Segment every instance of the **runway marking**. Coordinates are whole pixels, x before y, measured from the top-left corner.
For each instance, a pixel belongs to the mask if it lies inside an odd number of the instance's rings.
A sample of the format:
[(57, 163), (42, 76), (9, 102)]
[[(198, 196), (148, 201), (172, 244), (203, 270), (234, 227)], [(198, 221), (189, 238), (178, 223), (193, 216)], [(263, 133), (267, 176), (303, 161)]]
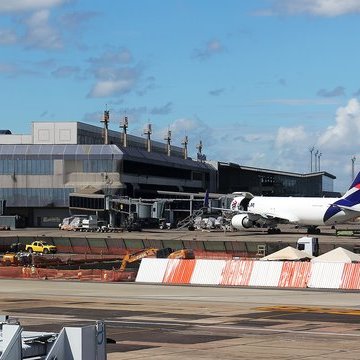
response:
[(282, 330), (276, 329), (263, 328), (253, 327), (229, 326), (225, 326), (221, 325), (213, 326), (195, 325), (196, 327), (213, 328), (220, 329), (235, 330), (233, 329), (242, 330), (248, 330), (260, 332), (264, 332), (279, 333), (279, 334), (284, 333), (298, 334), (315, 335), (337, 336), (349, 337), (360, 337), (360, 334), (350, 333), (339, 333), (335, 332), (317, 331), (292, 330), (280, 329)]
[(349, 309), (333, 308), (319, 307), (287, 306), (267, 306), (265, 307), (256, 307), (255, 310), (260, 311), (274, 311), (278, 312), (301, 313), (315, 313), (328, 314), (345, 315), (349, 315), (360, 316), (360, 309)]
[[(168, 322), (136, 321), (120, 320), (105, 320), (105, 324), (110, 326), (123, 325), (127, 325), (136, 327), (143, 326), (164, 326), (179, 327), (190, 326), (194, 328), (213, 329), (219, 330), (223, 329), (230, 330), (235, 330), (250, 331), (264, 333), (293, 334), (312, 335), (321, 335), (339, 337), (337, 336), (350, 337), (360, 337), (360, 333), (348, 333), (320, 331), (298, 330), (276, 329), (253, 327), (230, 325), (220, 325), (184, 323)], [(18, 318), (25, 318), (43, 320), (60, 320), (62, 318), (26, 315), (22, 315)], [(95, 322), (99, 319), (66, 318), (62, 320), (74, 322), (75, 321), (80, 322)]]

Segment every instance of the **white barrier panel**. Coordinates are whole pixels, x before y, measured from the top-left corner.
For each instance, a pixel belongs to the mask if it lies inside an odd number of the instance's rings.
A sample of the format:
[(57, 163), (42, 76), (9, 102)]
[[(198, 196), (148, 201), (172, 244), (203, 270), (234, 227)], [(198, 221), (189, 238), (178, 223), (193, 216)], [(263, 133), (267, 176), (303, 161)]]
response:
[(249, 286), (253, 286), (276, 287), (278, 286), (281, 273), (283, 265), (283, 262), (277, 261), (255, 261), (250, 278)]
[(190, 282), (192, 284), (217, 285), (221, 283), (221, 278), (222, 272), (226, 264), (226, 260), (196, 260), (196, 263)]
[(340, 288), (341, 281), (345, 263), (312, 263), (308, 287), (313, 288), (331, 288), (336, 289)]
[(162, 283), (164, 276), (168, 263), (169, 259), (146, 258), (142, 258), (139, 269), (136, 277), (135, 282), (161, 283)]

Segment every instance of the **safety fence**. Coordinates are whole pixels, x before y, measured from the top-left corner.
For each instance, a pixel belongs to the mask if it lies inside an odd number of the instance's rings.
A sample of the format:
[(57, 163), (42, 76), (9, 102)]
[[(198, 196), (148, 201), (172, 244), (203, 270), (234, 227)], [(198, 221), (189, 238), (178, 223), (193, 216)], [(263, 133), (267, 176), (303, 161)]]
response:
[[(90, 235), (86, 235), (74, 237), (60, 236), (56, 237), (38, 236), (10, 236), (4, 237), (0, 237), (0, 252), (7, 252), (12, 244), (19, 244), (24, 250), (26, 244), (30, 244), (33, 241), (44, 241), (56, 246), (59, 253), (96, 254), (122, 255), (147, 248), (155, 248), (159, 249), (166, 248), (172, 248), (173, 250), (188, 249), (192, 249), (198, 257), (225, 258), (231, 258), (235, 256), (243, 257), (256, 255), (258, 243), (231, 241), (213, 241), (183, 240), (179, 239), (173, 240), (163, 240), (147, 238), (126, 238), (120, 236), (116, 238), (104, 237), (95, 238)], [(280, 249), (278, 243), (270, 244), (267, 245), (268, 252), (273, 252)], [(295, 245), (288, 243), (283, 243), (282, 246)]]
[(97, 269), (64, 270), (40, 268), (30, 266), (28, 267), (14, 266), (16, 267), (8, 266), (10, 267), (0, 267), (0, 278), (12, 278), (54, 280), (58, 279), (69, 280), (76, 280), (112, 282), (130, 282), (135, 280), (136, 272), (130, 271), (109, 270)]
[(192, 260), (174, 259), (162, 259), (144, 258), (141, 263), (135, 281), (145, 283), (183, 284), (204, 285), (239, 286), (294, 288), (318, 288), (360, 290), (360, 263), (322, 263), (243, 260), (222, 260), (196, 259)]

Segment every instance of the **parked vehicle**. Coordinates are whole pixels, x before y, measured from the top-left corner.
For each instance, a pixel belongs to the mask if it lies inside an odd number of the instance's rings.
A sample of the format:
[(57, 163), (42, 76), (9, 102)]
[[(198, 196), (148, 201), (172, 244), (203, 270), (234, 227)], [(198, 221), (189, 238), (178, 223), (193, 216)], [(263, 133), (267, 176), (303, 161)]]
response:
[(25, 251), (27, 251), (31, 253), (34, 252), (42, 253), (46, 254), (51, 253), (55, 253), (58, 251), (57, 250), (56, 246), (52, 245), (49, 244), (44, 241), (35, 241), (30, 244), (26, 245)]
[(311, 237), (305, 236), (305, 237), (298, 238), (296, 247), (298, 250), (302, 250), (312, 256), (318, 256), (319, 254), (319, 242), (317, 237)]

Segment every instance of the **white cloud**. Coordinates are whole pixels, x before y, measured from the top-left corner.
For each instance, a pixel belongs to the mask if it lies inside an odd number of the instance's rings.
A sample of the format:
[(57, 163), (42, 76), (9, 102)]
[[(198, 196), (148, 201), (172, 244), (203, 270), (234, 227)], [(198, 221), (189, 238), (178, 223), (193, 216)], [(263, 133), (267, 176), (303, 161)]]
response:
[(11, 30), (0, 30), (0, 44), (5, 45), (13, 44), (16, 43), (17, 39), (17, 37), (16, 33)]
[(292, 147), (297, 144), (299, 143), (303, 143), (307, 136), (303, 126), (297, 126), (299, 127), (290, 128), (286, 128), (280, 127), (277, 132), (277, 134), (275, 140), (275, 147), (278, 148), (282, 148), (286, 146), (290, 146)]
[(75, 66), (63, 66), (58, 68), (52, 72), (52, 75), (57, 78), (64, 78), (71, 77), (71, 76), (79, 74), (80, 70), (80, 68)]
[(27, 26), (26, 32), (23, 39), (26, 44), (31, 47), (51, 49), (57, 49), (62, 48), (63, 44), (59, 32), (49, 24), (49, 18), (50, 14), (49, 10), (44, 9), (33, 13), (33, 14), (24, 20), (24, 24)]
[(199, 127), (199, 122), (193, 119), (185, 118), (181, 118), (176, 120), (171, 124), (171, 130), (175, 133), (182, 133), (184, 134), (189, 132)]
[(130, 91), (134, 84), (134, 79), (120, 79), (116, 80), (104, 80), (98, 81), (90, 92), (89, 97), (105, 97), (112, 96), (120, 94), (124, 94)]
[(275, 0), (273, 6), (269, 9), (264, 9), (258, 12), (259, 15), (287, 14), (291, 15), (302, 14), (307, 14), (315, 16), (333, 17), (338, 16), (354, 13), (360, 13), (360, 4), (359, 0)]
[(0, 3), (0, 12), (14, 12), (27, 11), (31, 11), (48, 8), (60, 5), (68, 1), (69, 0), (9, 0), (11, 1), (2, 0)]
[(13, 64), (7, 63), (0, 63), (0, 73), (3, 74), (15, 74), (18, 70), (17, 66)]
[(134, 90), (138, 87), (142, 74), (142, 67), (137, 65), (133, 66), (129, 66), (128, 63), (133, 61), (130, 51), (124, 48), (119, 49), (114, 49), (105, 52), (98, 57), (94, 57), (87, 60), (91, 64), (90, 73), (95, 77), (96, 82), (90, 91), (87, 97), (109, 97), (128, 93)]
[(264, 104), (269, 103), (293, 106), (315, 105), (322, 105), (337, 104), (339, 100), (328, 98), (322, 98), (318, 99), (318, 98), (314, 99), (308, 98), (280, 98), (276, 99), (269, 99), (257, 101), (257, 103)]
[(336, 115), (336, 119), (335, 124), (327, 128), (323, 135), (320, 136), (318, 143), (321, 148), (325, 148), (334, 151), (334, 149), (341, 149), (342, 152), (357, 148), (360, 144), (360, 104), (358, 99), (354, 98), (349, 100), (347, 105), (338, 109)]
[(126, 48), (114, 48), (106, 51), (98, 57), (94, 57), (89, 59), (88, 61), (94, 65), (98, 65), (107, 66), (112, 65), (127, 64), (131, 62), (132, 62), (133, 58), (131, 52)]
[(324, 89), (320, 89), (317, 93), (318, 96), (327, 97), (327, 98), (332, 97), (337, 97), (345, 95), (345, 88), (342, 86), (338, 86), (331, 90)]
[(201, 60), (205, 60), (211, 57), (224, 51), (224, 47), (220, 41), (216, 39), (212, 39), (206, 43), (204, 47), (199, 49), (195, 49), (193, 52), (193, 57)]

